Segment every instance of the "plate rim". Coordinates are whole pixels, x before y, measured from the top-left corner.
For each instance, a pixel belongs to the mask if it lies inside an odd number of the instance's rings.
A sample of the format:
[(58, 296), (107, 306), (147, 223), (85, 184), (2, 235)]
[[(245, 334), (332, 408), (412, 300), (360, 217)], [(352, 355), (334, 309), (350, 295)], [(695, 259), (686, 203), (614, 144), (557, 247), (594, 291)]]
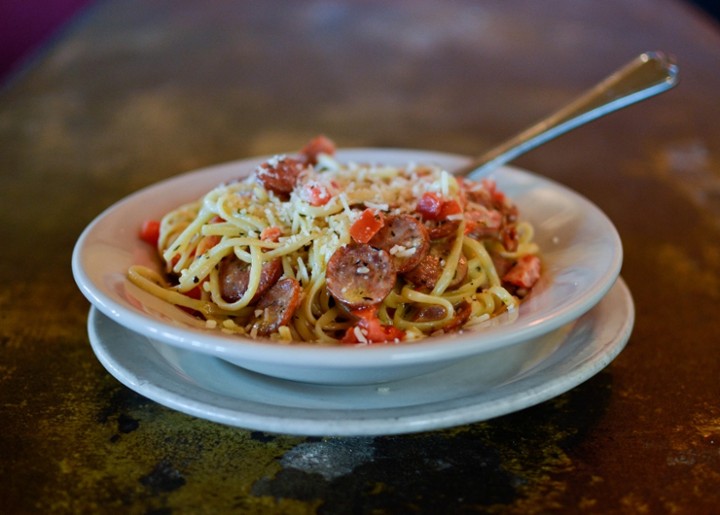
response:
[[(224, 407), (212, 407), (196, 397), (223, 397), (223, 394), (201, 388), (195, 398), (187, 398), (131, 371), (120, 363), (111, 351), (112, 346), (127, 346), (127, 342), (104, 342), (96, 332), (97, 315), (105, 316), (108, 322), (137, 338), (148, 338), (116, 323), (92, 305), (88, 319), (88, 330), (93, 351), (101, 363), (118, 381), (139, 394), (168, 408), (218, 423), (248, 430), (257, 430), (273, 433), (312, 436), (375, 436), (393, 434), (403, 434), (442, 429), (491, 419), (533, 406), (573, 389), (605, 368), (623, 350), (631, 335), (635, 319), (635, 308), (631, 293), (623, 279), (619, 277), (608, 295), (583, 317), (593, 317), (594, 310), (609, 309), (618, 326), (611, 340), (603, 343), (588, 340), (583, 342), (564, 345), (550, 353), (542, 362), (551, 361), (546, 366), (532, 369), (491, 389), (493, 397), (486, 401), (452, 408), (430, 414), (392, 416), (392, 409), (343, 410), (344, 419), (325, 420), (320, 417), (297, 418), (293, 419), (286, 416), (237, 412)], [(576, 362), (560, 376), (556, 371), (568, 366), (568, 361), (557, 353), (564, 347), (565, 352), (574, 350), (573, 358)], [(384, 419), (367, 416), (370, 411), (389, 411)], [(506, 397), (501, 396), (503, 388), (512, 390)], [(180, 375), (177, 371), (174, 375), (177, 384)], [(293, 381), (274, 379), (292, 385)], [(171, 345), (163, 342), (156, 342), (162, 345)], [(151, 342), (140, 342), (141, 346)]]

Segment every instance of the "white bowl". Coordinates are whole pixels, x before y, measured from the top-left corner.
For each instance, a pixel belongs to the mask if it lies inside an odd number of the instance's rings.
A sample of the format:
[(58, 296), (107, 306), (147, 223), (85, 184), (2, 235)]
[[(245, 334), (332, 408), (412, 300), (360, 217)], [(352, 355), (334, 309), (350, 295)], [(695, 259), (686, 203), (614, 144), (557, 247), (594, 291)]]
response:
[[(116, 203), (96, 218), (83, 232), (74, 249), (72, 264), (75, 279), (82, 292), (95, 307), (118, 323), (140, 334), (178, 347), (216, 356), (247, 369), (285, 379), (324, 384), (365, 384), (402, 379), (434, 371), (463, 359), (540, 336), (577, 318), (596, 305), (616, 281), (622, 262), (622, 246), (616, 230), (607, 217), (584, 197), (547, 179), (510, 167), (502, 167), (492, 174), (500, 188), (518, 205), (521, 217), (534, 225), (543, 261), (543, 275), (530, 296), (522, 303), (517, 316), (502, 315), (470, 330), (407, 343), (364, 346), (320, 346), (306, 343), (284, 344), (254, 340), (199, 327), (190, 316), (132, 285), (126, 278), (128, 268), (134, 264), (158, 267), (154, 249), (138, 238), (138, 228), (145, 219), (159, 219), (164, 213), (185, 202), (195, 200), (223, 181), (246, 176), (266, 157), (225, 164), (178, 176), (148, 187)], [(466, 162), (466, 157), (442, 153), (391, 149), (352, 149), (337, 151), (338, 160), (403, 165), (413, 162), (433, 163), (452, 169)]]

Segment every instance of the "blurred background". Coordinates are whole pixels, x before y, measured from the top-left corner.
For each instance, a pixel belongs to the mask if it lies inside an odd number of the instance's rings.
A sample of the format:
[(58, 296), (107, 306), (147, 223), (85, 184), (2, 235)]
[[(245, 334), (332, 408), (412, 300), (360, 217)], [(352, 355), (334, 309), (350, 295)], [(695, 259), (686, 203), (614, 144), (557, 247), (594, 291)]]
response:
[[(5, 84), (42, 54), (43, 45), (48, 43), (82, 15), (84, 11), (100, 0), (0, 0), (0, 84)], [(690, 5), (709, 14), (720, 24), (720, 3), (716, 0), (687, 0)]]

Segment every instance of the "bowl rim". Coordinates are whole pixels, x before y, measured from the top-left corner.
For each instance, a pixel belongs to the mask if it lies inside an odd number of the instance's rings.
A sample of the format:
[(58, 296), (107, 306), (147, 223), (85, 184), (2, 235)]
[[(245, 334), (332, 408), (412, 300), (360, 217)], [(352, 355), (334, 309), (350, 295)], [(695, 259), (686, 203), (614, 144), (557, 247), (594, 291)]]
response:
[[(526, 340), (556, 329), (579, 317), (593, 307), (610, 289), (619, 275), (622, 264), (622, 246), (618, 232), (608, 217), (584, 196), (552, 180), (519, 168), (508, 166), (499, 167), (495, 173), (530, 181), (539, 186), (548, 187), (570, 199), (603, 226), (606, 236), (612, 244), (611, 258), (606, 268), (589, 288), (550, 317), (542, 317), (527, 324), (490, 327), (482, 332), (469, 331), (428, 338), (413, 342), (393, 344), (327, 346), (310, 343), (295, 342), (288, 344), (246, 338), (240, 335), (228, 335), (216, 330), (181, 328), (125, 306), (92, 279), (84, 263), (88, 246), (92, 245), (102, 224), (129, 207), (158, 192), (194, 180), (200, 180), (200, 174), (213, 177), (248, 172), (271, 156), (259, 156), (201, 168), (174, 176), (149, 185), (119, 200), (101, 212), (82, 232), (73, 249), (71, 266), (74, 278), (84, 296), (100, 311), (125, 327), (156, 340), (238, 362), (275, 363), (281, 365), (311, 366), (337, 368), (353, 368), (407, 365), (440, 359), (453, 360)], [(337, 158), (343, 162), (372, 157), (376, 163), (405, 159), (405, 163), (422, 161), (440, 163), (448, 169), (468, 162), (468, 157), (450, 153), (411, 149), (358, 147), (338, 149)], [(200, 191), (197, 198), (205, 193)]]

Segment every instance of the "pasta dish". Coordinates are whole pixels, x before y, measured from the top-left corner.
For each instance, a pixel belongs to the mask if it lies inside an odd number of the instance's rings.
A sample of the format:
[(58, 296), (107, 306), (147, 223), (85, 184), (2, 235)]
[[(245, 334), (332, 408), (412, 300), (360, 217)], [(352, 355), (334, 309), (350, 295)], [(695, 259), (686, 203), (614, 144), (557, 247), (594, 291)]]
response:
[(278, 341), (365, 344), (416, 340), (433, 334), (459, 331), (507, 311), (516, 310), (540, 277), (541, 266), (531, 224), (519, 219), (517, 207), (490, 180), (474, 181), (457, 177), (431, 163), (409, 163), (401, 167), (377, 163), (343, 163), (336, 158), (334, 143), (321, 135), (307, 144), (297, 155), (277, 155), (263, 162), (250, 176), (220, 185), (199, 199), (143, 224), (139, 235), (156, 247), (164, 269), (162, 273), (136, 264), (127, 272), (131, 283), (197, 317), (207, 328)]

